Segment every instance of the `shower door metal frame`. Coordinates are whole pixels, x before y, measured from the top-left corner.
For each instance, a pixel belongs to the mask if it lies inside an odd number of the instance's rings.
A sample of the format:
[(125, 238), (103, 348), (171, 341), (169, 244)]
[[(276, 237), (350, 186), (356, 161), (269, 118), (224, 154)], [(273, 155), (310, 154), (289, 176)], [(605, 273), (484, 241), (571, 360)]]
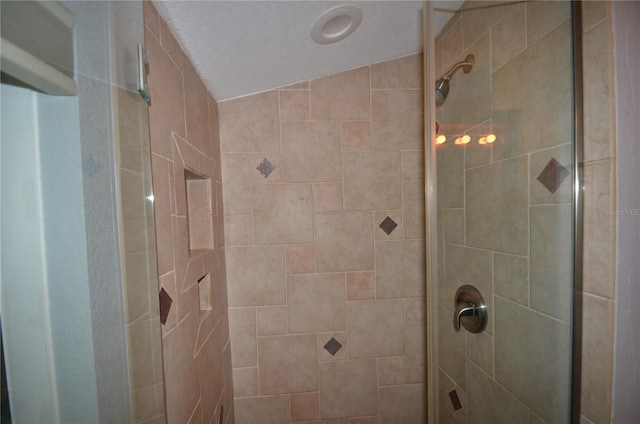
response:
[[(432, 1), (424, 0), (422, 10), (423, 64), (424, 96), (425, 190), (426, 286), (426, 336), (427, 388), (425, 401), (427, 405), (427, 423), (436, 424), (438, 415), (437, 389), (438, 385), (437, 376), (438, 357), (437, 352), (437, 308), (433, 307), (437, 301), (437, 272), (437, 193), (435, 137), (435, 93), (430, 89), (436, 82), (432, 43), (436, 36), (432, 31), (431, 19), (433, 12)], [(569, 423), (580, 424), (582, 348), (582, 275), (583, 253), (583, 196), (582, 192), (583, 170), (583, 110), (582, 23), (581, 0), (572, 0), (571, 4), (572, 38), (572, 68), (573, 120), (572, 126), (573, 136), (572, 156), (573, 162), (573, 214), (572, 218), (573, 254), (572, 337), (570, 407)]]

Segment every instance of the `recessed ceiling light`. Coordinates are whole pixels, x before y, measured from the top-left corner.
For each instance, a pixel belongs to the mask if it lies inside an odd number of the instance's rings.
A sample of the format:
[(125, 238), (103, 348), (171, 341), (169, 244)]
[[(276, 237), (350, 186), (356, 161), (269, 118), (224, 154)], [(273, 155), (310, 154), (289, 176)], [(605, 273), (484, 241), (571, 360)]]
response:
[(358, 7), (351, 5), (343, 5), (329, 9), (324, 13), (314, 22), (311, 32), (311, 36), (314, 41), (321, 44), (325, 44), (334, 43), (347, 37), (357, 29), (362, 20), (362, 11)]

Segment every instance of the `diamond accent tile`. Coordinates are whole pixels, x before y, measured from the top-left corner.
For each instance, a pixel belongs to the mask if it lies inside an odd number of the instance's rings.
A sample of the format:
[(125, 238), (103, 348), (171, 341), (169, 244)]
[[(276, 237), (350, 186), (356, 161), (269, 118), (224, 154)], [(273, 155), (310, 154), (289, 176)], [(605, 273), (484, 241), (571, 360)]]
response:
[(169, 294), (162, 288), (159, 293), (159, 298), (160, 320), (162, 325), (165, 325), (170, 311), (171, 305), (173, 301)]
[(388, 215), (379, 225), (380, 228), (388, 235), (390, 235), (397, 226), (397, 225)]
[(542, 171), (537, 178), (538, 181), (553, 194), (571, 173), (567, 168), (562, 165), (554, 158), (552, 158)]
[(341, 349), (342, 345), (339, 341), (333, 337), (324, 345), (324, 349), (326, 350), (333, 356)]
[(264, 178), (268, 178), (271, 174), (276, 168), (269, 160), (265, 158), (258, 166), (256, 169), (262, 174)]
[(456, 411), (462, 408), (462, 406), (457, 393), (456, 390), (453, 390), (447, 394), (449, 395), (454, 411)]

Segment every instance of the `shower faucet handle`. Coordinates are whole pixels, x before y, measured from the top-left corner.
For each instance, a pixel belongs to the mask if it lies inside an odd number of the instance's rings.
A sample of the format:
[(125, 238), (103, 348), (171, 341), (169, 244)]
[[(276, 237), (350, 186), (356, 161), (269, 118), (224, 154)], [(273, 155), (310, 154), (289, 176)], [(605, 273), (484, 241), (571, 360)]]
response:
[(487, 307), (479, 291), (473, 285), (463, 285), (457, 291), (455, 297), (455, 308), (453, 322), (455, 331), (459, 331), (461, 326), (471, 333), (482, 333), (486, 327), (488, 319)]
[(462, 316), (472, 316), (476, 314), (477, 309), (475, 304), (470, 304), (471, 306), (466, 305), (461, 303), (456, 306), (454, 313), (454, 330), (459, 331), (460, 329)]

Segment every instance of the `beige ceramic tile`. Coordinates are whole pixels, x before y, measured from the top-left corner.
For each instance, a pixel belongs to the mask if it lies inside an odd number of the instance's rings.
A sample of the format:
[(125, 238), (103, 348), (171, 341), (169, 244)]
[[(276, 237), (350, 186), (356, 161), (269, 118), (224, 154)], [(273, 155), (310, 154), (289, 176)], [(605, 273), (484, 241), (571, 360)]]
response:
[(491, 376), (493, 376), (494, 366), (494, 340), (493, 336), (485, 332), (477, 334), (467, 334), (467, 358), (486, 373)]
[(566, 2), (548, 1), (527, 2), (526, 8), (527, 16), (527, 39), (529, 46), (543, 37), (564, 22), (570, 18), (571, 8), (570, 3)]
[(213, 417), (217, 402), (221, 395), (224, 388), (224, 369), (223, 348), (228, 339), (228, 334), (226, 337), (221, 335), (221, 331), (218, 328), (207, 340), (198, 354), (199, 368), (199, 374), (207, 377), (200, 379), (200, 393), (203, 417), (207, 420)]
[(287, 395), (273, 396), (235, 399), (234, 406), (235, 423), (240, 424), (280, 424), (290, 422), (290, 402), (288, 394)]
[(308, 393), (291, 394), (291, 421), (293, 422), (315, 420), (319, 419), (320, 417), (319, 392), (312, 392)]
[(528, 250), (528, 174), (528, 159), (525, 155), (511, 160), (497, 162), (491, 165), (469, 170), (466, 174), (466, 241), (467, 245), (517, 254), (526, 254)]
[(279, 150), (280, 133), (278, 92), (274, 91), (267, 92), (219, 103), (220, 138), (221, 152), (264, 152)]
[(192, 65), (187, 60), (183, 65), (183, 71), (185, 98), (186, 134), (188, 141), (206, 155), (212, 157), (212, 151), (211, 140), (209, 134), (209, 120), (208, 93), (206, 88)]
[(351, 359), (346, 361), (324, 362), (319, 363), (320, 385), (320, 398), (321, 416), (325, 419), (355, 416), (362, 416), (373, 415), (377, 413), (377, 372), (375, 359), (361, 359), (355, 360)]
[(436, 155), (437, 169), (436, 167), (438, 188), (437, 193), (437, 204), (439, 209), (448, 208), (463, 208), (465, 204), (464, 199), (464, 175), (465, 177), (464, 168), (464, 150), (456, 146), (449, 146), (441, 145), (437, 150)]
[(377, 416), (374, 416), (370, 417), (363, 417), (353, 418), (349, 419), (349, 424), (378, 424), (378, 418)]
[[(572, 106), (571, 35), (569, 23), (565, 23), (492, 74), (493, 127), (496, 128), (498, 139), (493, 145), (493, 156), (494, 160), (513, 156), (520, 153), (528, 152), (570, 142), (572, 127), (571, 122)], [(540, 75), (554, 75), (554, 79), (536, 78)]]
[(155, 38), (159, 40), (159, 30), (160, 18), (158, 13), (155, 7), (151, 1), (143, 1), (144, 24)]
[(225, 244), (228, 246), (249, 245), (253, 244), (253, 226), (252, 215), (224, 215), (225, 235)]
[(457, 19), (451, 24), (442, 38), (443, 60), (443, 72), (451, 67), (454, 63), (458, 61), (464, 49), (463, 30), (463, 19)]
[(425, 239), (425, 185), (424, 181), (419, 180), (417, 181), (403, 181), (402, 185), (403, 225), (404, 239)]
[[(153, 154), (152, 159), (154, 194), (154, 207), (156, 243), (157, 249), (158, 273), (163, 274), (169, 271), (173, 268), (173, 254), (172, 231), (171, 209), (170, 204), (171, 190), (169, 170), (170, 163), (160, 156)], [(125, 229), (125, 244), (134, 235)]]
[(270, 336), (259, 338), (259, 358), (260, 394), (274, 394), (313, 391), (318, 390), (318, 358), (316, 346), (316, 335), (308, 335)]
[(257, 333), (259, 336), (274, 335), (283, 335), (287, 333), (287, 310), (285, 306), (271, 306), (267, 307), (263, 307), (257, 308)]
[(407, 326), (405, 329), (406, 338), (405, 343), (406, 361), (407, 379), (407, 383), (425, 383), (427, 375), (426, 352), (426, 326)]
[[(196, 339), (196, 333), (198, 325), (198, 314), (187, 314), (186, 319), (172, 331), (163, 337), (162, 343), (163, 347), (164, 373), (165, 380), (173, 383), (165, 385), (166, 398), (171, 400), (167, 402), (167, 422), (186, 422), (197, 404), (200, 397), (200, 377), (198, 363), (193, 356)], [(141, 371), (134, 367), (134, 380), (136, 372)], [(141, 341), (137, 337), (131, 339)], [(173, 364), (180, 364), (179, 368)]]
[(340, 120), (366, 120), (370, 118), (370, 89), (369, 67), (362, 67), (356, 69), (339, 73), (311, 81), (310, 88), (311, 119), (317, 121)]
[(287, 302), (288, 324), (289, 333), (307, 333), (323, 331), (337, 331), (346, 330), (346, 294), (344, 274), (339, 273), (333, 274), (295, 275), (287, 276)]
[(440, 368), (450, 376), (464, 391), (467, 387), (466, 378), (466, 331), (462, 330), (458, 332), (454, 330), (452, 322), (453, 314), (448, 310), (440, 306), (438, 310), (438, 338), (437, 345)]
[(343, 172), (344, 204), (345, 210), (388, 210), (401, 209), (401, 185), (400, 152), (344, 152), (343, 157)]
[(341, 142), (343, 151), (369, 150), (371, 147), (371, 125), (370, 121), (342, 121), (341, 134)]
[(139, 390), (132, 393), (134, 399), (132, 403), (133, 419), (137, 422), (143, 423), (156, 417), (160, 417), (164, 418), (164, 407), (163, 396), (161, 395), (162, 389), (158, 389), (158, 385)]
[[(373, 216), (374, 236), (375, 240), (401, 240), (403, 237), (403, 226), (402, 211), (376, 211)], [(382, 223), (386, 221), (389, 217), (396, 225), (389, 234), (383, 229), (384, 225), (381, 227)], [(391, 229), (391, 226), (386, 228)]]
[(492, 68), (496, 69), (506, 63), (519, 52), (526, 47), (525, 3), (521, 3), (512, 7), (500, 21), (491, 29), (492, 55)]
[(584, 213), (583, 230), (585, 239), (583, 255), (583, 291), (609, 298), (613, 298), (612, 269), (615, 259), (612, 241), (616, 223), (616, 219), (612, 211), (614, 201), (611, 194), (612, 167), (610, 162), (603, 162), (598, 164), (586, 165), (584, 169), (583, 191)]
[(477, 142), (479, 139), (495, 132), (490, 120), (481, 123), (475, 127), (465, 131), (465, 133), (471, 137), (472, 142), (464, 146), (465, 156), (465, 167), (466, 169), (491, 163), (492, 155), (492, 144), (488, 144), (482, 145)]
[(295, 91), (279, 90), (280, 118), (281, 122), (300, 121), (305, 121), (309, 119), (309, 92), (305, 90), (301, 91)]
[(237, 368), (233, 369), (233, 383), (235, 396), (240, 398), (245, 397), (258, 396), (258, 367), (253, 367), (251, 368)]
[(533, 411), (529, 410), (529, 424), (547, 424), (545, 421), (536, 414)]
[(293, 245), (285, 247), (285, 255), (286, 263), (285, 270), (287, 274), (311, 273), (315, 272), (315, 250), (313, 244), (300, 244), (298, 245)]
[(396, 298), (419, 297), (425, 296), (425, 249), (423, 240), (406, 240), (404, 241), (377, 241), (375, 248), (376, 274), (376, 298)]
[(593, 27), (597, 23), (608, 17), (609, 13), (609, 2), (605, 1), (590, 1), (581, 3), (582, 9), (582, 25), (583, 31), (587, 31)]
[(184, 106), (182, 76), (179, 70), (162, 48), (154, 37), (148, 36), (146, 40), (146, 50), (150, 66), (154, 71), (150, 73), (148, 81), (150, 93), (153, 98), (153, 105), (149, 109), (149, 122), (151, 150), (155, 153), (168, 158), (172, 158), (171, 135), (172, 131), (185, 135)]
[(160, 19), (160, 26), (159, 24), (160, 39), (162, 46), (167, 53), (180, 69), (184, 68), (183, 67), (183, 62), (190, 62), (185, 57), (177, 41), (173, 35), (170, 28), (164, 20), (165, 19)]
[(422, 90), (373, 90), (371, 102), (372, 106), (371, 117), (371, 145), (374, 150), (396, 150), (405, 149), (418, 150), (423, 149), (424, 144), (423, 127), (423, 95)]
[(341, 158), (340, 154), (341, 136), (340, 124), (336, 122), (291, 122), (282, 124), (282, 149), (283, 179), (287, 182), (322, 182), (341, 181)]
[(460, 244), (464, 244), (465, 239), (464, 224), (464, 209), (449, 209), (443, 211), (444, 227), (444, 239), (446, 243)]
[(501, 1), (474, 1), (465, 4), (463, 7), (464, 35), (464, 46), (468, 47), (484, 34), (506, 14), (511, 8), (511, 2), (505, 2), (505, 5), (499, 5)]
[(343, 190), (342, 183), (317, 183), (312, 185), (313, 199), (313, 206), (314, 212), (339, 212), (343, 210)]
[(256, 244), (303, 243), (313, 241), (312, 193), (311, 185), (293, 184), (270, 184), (252, 186), (254, 240)]
[[(495, 304), (496, 311), (495, 346), (495, 374), (496, 380), (548, 422), (556, 422), (564, 420), (568, 416), (571, 370), (571, 330), (569, 325), (537, 313), (497, 296)], [(470, 414), (471, 418), (473, 400), (471, 396), (474, 392), (471, 385), (469, 391)]]
[(119, 173), (121, 186), (120, 194), (121, 204), (121, 209), (123, 218), (145, 218), (145, 198), (146, 194), (144, 184), (144, 182), (140, 173), (124, 169), (120, 169)]
[(378, 358), (377, 363), (378, 369), (378, 386), (386, 386), (406, 384), (405, 357), (385, 357), (381, 358)]
[(573, 289), (572, 209), (571, 205), (558, 205), (556, 206), (539, 206), (531, 208), (531, 222), (530, 283), (531, 307), (545, 313), (567, 322), (571, 322), (571, 309)]
[(473, 364), (469, 363), (467, 367), (468, 387), (468, 420), (471, 422), (502, 422), (507, 423), (528, 422), (528, 410), (526, 406), (510, 393), (481, 371)]
[(529, 305), (529, 294), (530, 290), (529, 283), (529, 262), (527, 256), (518, 256), (503, 254), (495, 251), (493, 255), (494, 277), (494, 284), (495, 294), (525, 305)]
[[(346, 330), (340, 332), (318, 333), (317, 336), (317, 341), (318, 357), (320, 361), (335, 361), (348, 359), (348, 339)], [(325, 347), (333, 337), (341, 346), (333, 356)]]
[(581, 413), (595, 423), (608, 422), (611, 408), (611, 392), (613, 361), (612, 355), (613, 345), (613, 301), (590, 295), (583, 294), (583, 319), (581, 389)]
[(245, 367), (253, 367), (258, 365), (257, 360), (257, 345), (256, 322), (256, 308), (241, 308), (239, 309), (229, 309), (229, 322), (230, 336), (233, 341), (231, 348), (233, 364), (234, 368)]
[(420, 150), (415, 151), (403, 150), (401, 153), (401, 166), (402, 178), (405, 180), (424, 180), (425, 176), (424, 155), (424, 151)]
[[(403, 317), (404, 308), (402, 300), (385, 300), (383, 301), (367, 301), (349, 302), (347, 306), (349, 347), (349, 358), (356, 358), (405, 355), (404, 339), (405, 335)], [(378, 324), (372, 327), (372, 321)]]
[(584, 121), (584, 160), (588, 161), (606, 159), (613, 156), (611, 140), (611, 112), (612, 108), (610, 96), (613, 91), (613, 81), (609, 73), (611, 68), (609, 50), (612, 43), (608, 21), (604, 21), (585, 33), (583, 37), (583, 74), (584, 82), (583, 87)]
[(373, 272), (368, 272), (352, 272), (346, 273), (347, 295), (347, 300), (368, 300), (375, 299), (375, 276)]
[(282, 90), (309, 90), (309, 81), (303, 81), (295, 83), (279, 88)]
[(263, 247), (230, 247), (226, 249), (226, 260), (229, 302), (229, 306), (252, 306), (281, 305), (285, 304), (286, 291), (284, 277), (284, 255), (283, 248), (271, 246)]
[(374, 265), (373, 256), (372, 216), (370, 212), (346, 212), (344, 213), (319, 213), (315, 215), (315, 230), (316, 268), (318, 272), (337, 271), (349, 271), (372, 270)]
[[(149, 301), (149, 282), (152, 278), (149, 274), (150, 268), (145, 254), (137, 254), (135, 255), (127, 255), (124, 257), (125, 279), (126, 283), (124, 288), (126, 293), (126, 310), (127, 322), (132, 322), (138, 319), (146, 318), (150, 318)], [(156, 292), (155, 287), (153, 292)]]
[(421, 89), (423, 84), (422, 59), (422, 54), (415, 54), (371, 65), (371, 87), (374, 89)]
[(186, 182), (188, 219), (189, 233), (189, 246), (191, 250), (204, 249), (213, 249), (212, 214), (212, 200), (210, 179), (193, 179), (187, 176)]
[(426, 325), (426, 316), (425, 312), (426, 306), (426, 300), (423, 298), (417, 298), (415, 299), (405, 299), (404, 303), (405, 309), (404, 316), (405, 314), (405, 325)]
[[(245, 214), (252, 214), (251, 191), (252, 185), (275, 183), (281, 182), (281, 168), (280, 153), (268, 152), (266, 153), (247, 153), (222, 154), (222, 171), (224, 198), (224, 213), (228, 215)], [(275, 168), (271, 174), (266, 178), (259, 172), (258, 168), (265, 159), (272, 164)]]
[(424, 384), (409, 384), (400, 386), (380, 387), (378, 393), (379, 411), (380, 423), (420, 423), (425, 422), (427, 413), (425, 400), (426, 394), (426, 388)]
[[(439, 369), (438, 388), (438, 398), (440, 417), (440, 422), (454, 424), (467, 422), (467, 394), (446, 374)], [(458, 410), (454, 410), (450, 394), (454, 389), (462, 407)]]

